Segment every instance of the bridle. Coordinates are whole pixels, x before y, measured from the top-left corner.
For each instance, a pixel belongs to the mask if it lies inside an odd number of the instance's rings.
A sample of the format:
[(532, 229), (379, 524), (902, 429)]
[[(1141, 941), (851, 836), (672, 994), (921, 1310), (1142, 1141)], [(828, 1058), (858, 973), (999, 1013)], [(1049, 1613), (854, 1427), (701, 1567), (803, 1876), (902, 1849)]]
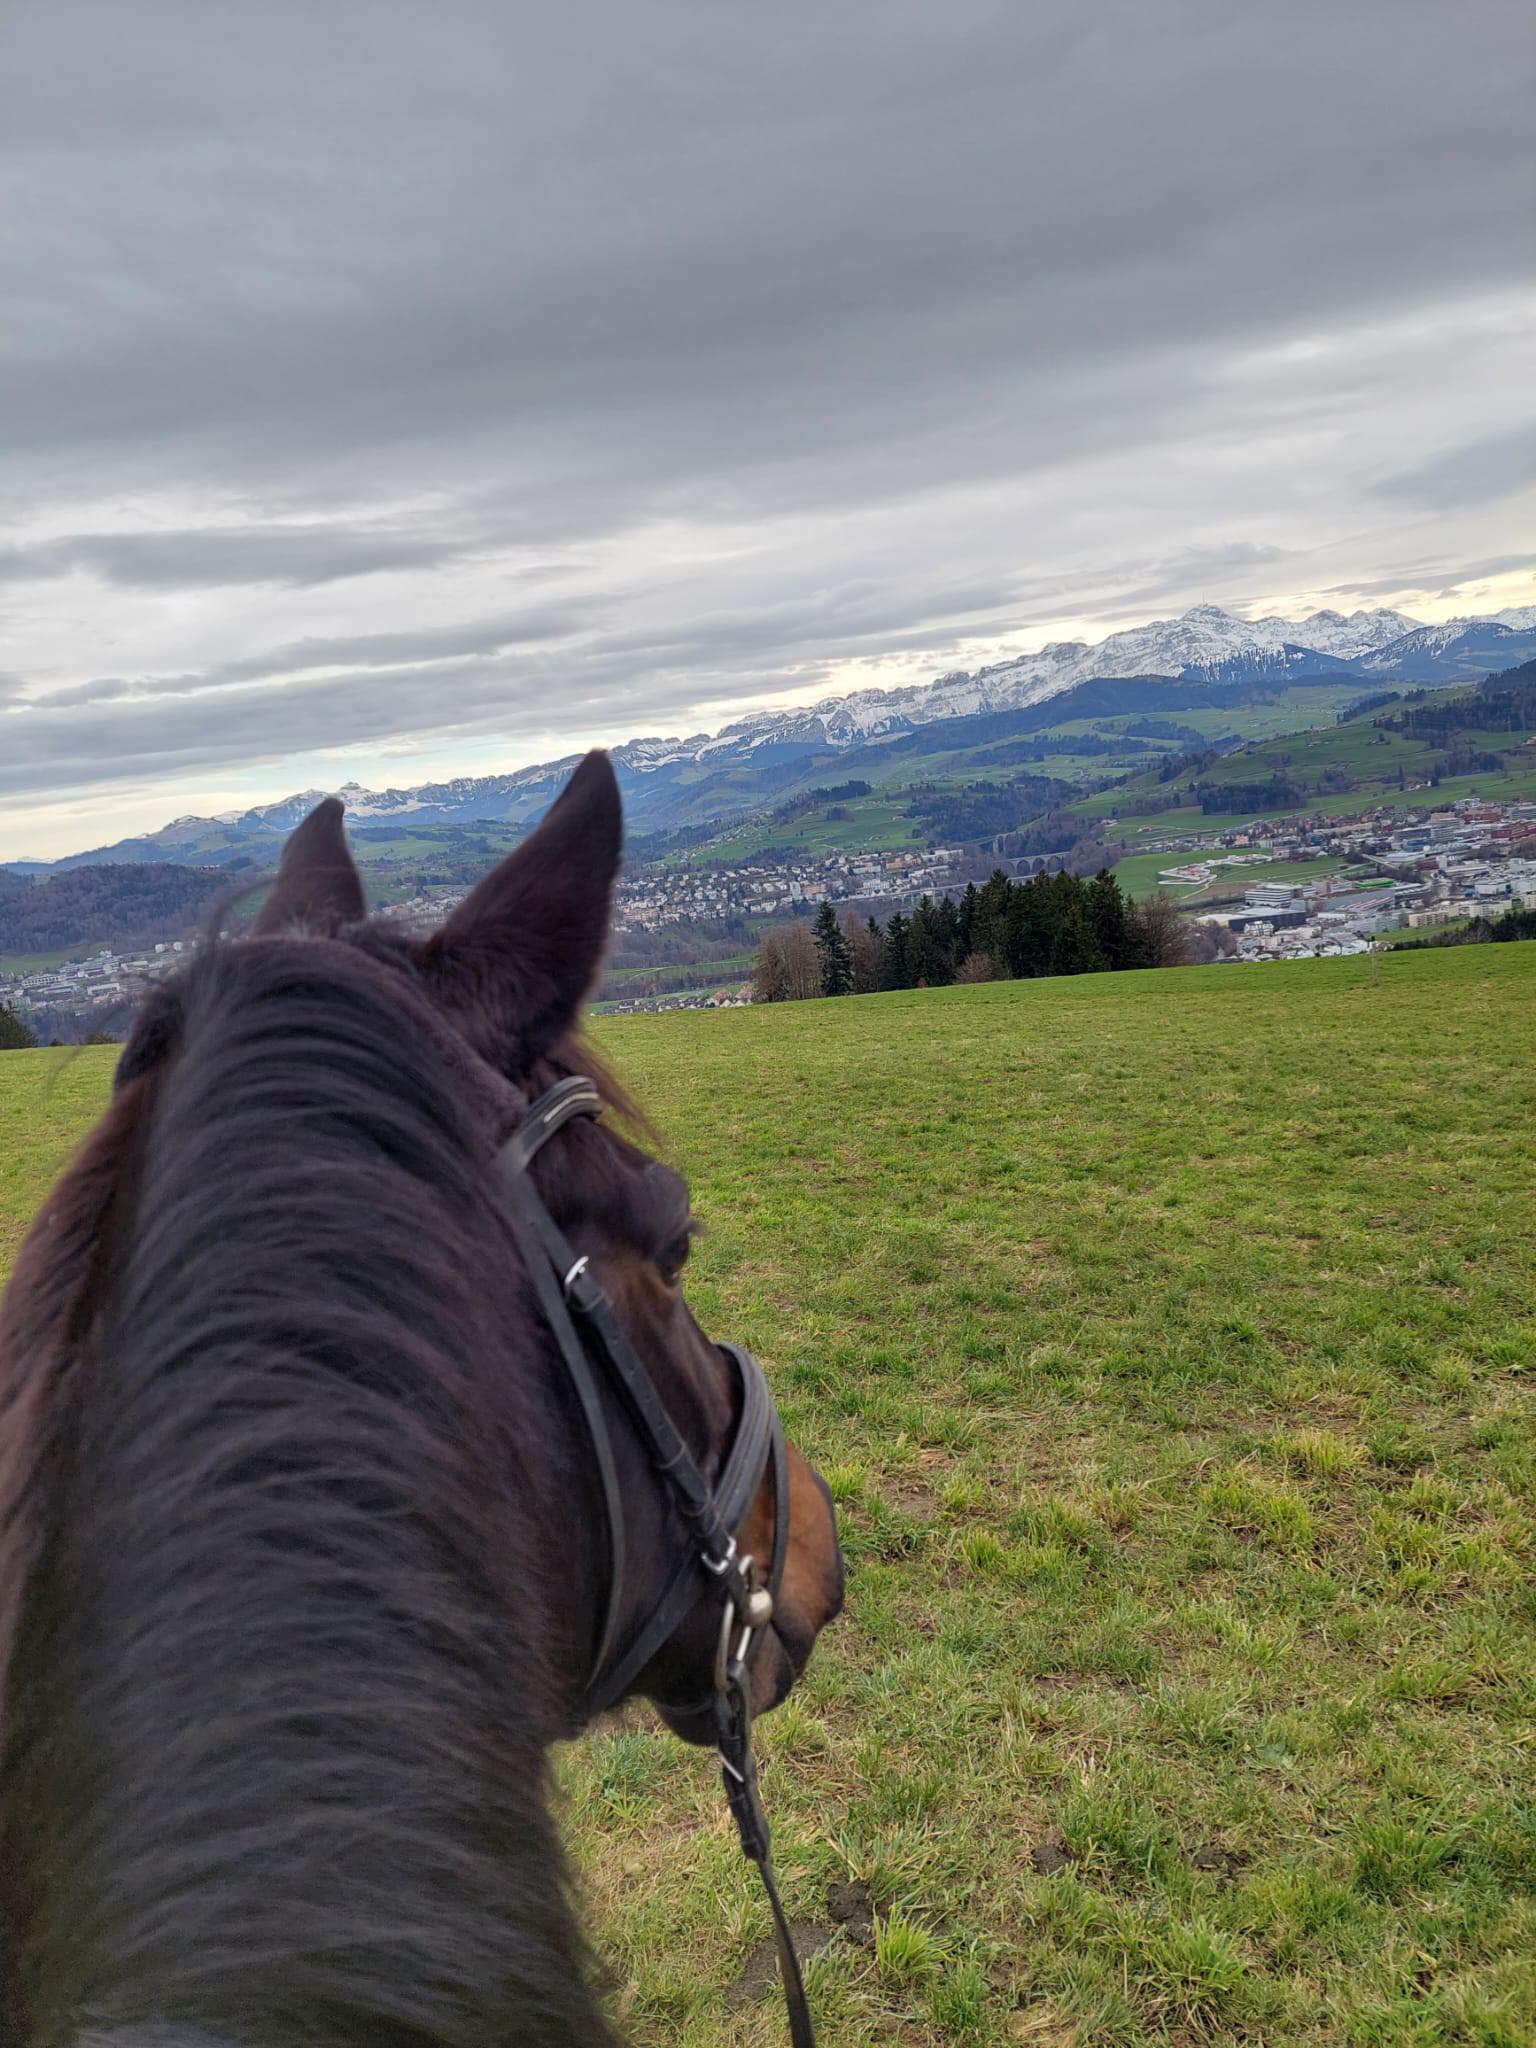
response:
[[(497, 1155), (496, 1165), (507, 1214), (541, 1313), (561, 1355), (591, 1443), (603, 1500), (609, 1567), (606, 1597), (583, 1699), (584, 1719), (603, 1711), (623, 1697), (711, 1584), (719, 1590), (722, 1610), (710, 1692), (691, 1702), (665, 1704), (675, 1715), (710, 1715), (728, 1801), (746, 1856), (759, 1868), (772, 1912), (794, 2048), (816, 2048), (803, 1981), (773, 1874), (770, 1832), (762, 1809), (753, 1749), (748, 1667), (757, 1639), (772, 1619), (788, 1548), (789, 1470), (782, 1425), (762, 1367), (748, 1351), (728, 1343), (717, 1347), (732, 1366), (740, 1391), (739, 1419), (722, 1468), (712, 1484), (690, 1451), (583, 1256), (576, 1255), (538, 1193), (528, 1169), (542, 1147), (571, 1119), (600, 1117), (604, 1102), (592, 1080), (574, 1075), (555, 1084), (531, 1104)], [(621, 1649), (618, 1640), (624, 1604), (626, 1556), (624, 1511), (611, 1439), (593, 1364), (597, 1360), (686, 1526), (688, 1544), (649, 1614)], [(738, 1550), (738, 1534), (772, 1464), (775, 1493), (774, 1536), (767, 1572)]]

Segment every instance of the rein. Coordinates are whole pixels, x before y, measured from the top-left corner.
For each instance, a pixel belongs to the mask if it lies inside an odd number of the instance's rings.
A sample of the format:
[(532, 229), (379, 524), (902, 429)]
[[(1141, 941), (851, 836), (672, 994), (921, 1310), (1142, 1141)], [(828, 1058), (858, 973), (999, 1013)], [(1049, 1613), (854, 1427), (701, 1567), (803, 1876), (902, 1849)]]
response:
[[(721, 1612), (711, 1691), (698, 1700), (668, 1707), (677, 1714), (710, 1714), (728, 1803), (745, 1854), (760, 1873), (773, 1917), (793, 2048), (816, 2048), (804, 1983), (773, 1873), (770, 1830), (763, 1811), (753, 1750), (748, 1665), (758, 1637), (772, 1619), (788, 1543), (789, 1474), (781, 1420), (761, 1366), (749, 1352), (732, 1344), (717, 1346), (733, 1367), (741, 1392), (740, 1415), (723, 1468), (713, 1486), (699, 1467), (584, 1258), (577, 1256), (546, 1208), (527, 1170), (543, 1145), (573, 1118), (599, 1118), (603, 1101), (591, 1080), (576, 1075), (555, 1084), (533, 1103), (496, 1157), (507, 1214), (542, 1315), (562, 1357), (592, 1445), (603, 1500), (610, 1568), (607, 1594), (583, 1701), (588, 1717), (604, 1711), (625, 1694), (711, 1583), (720, 1590)], [(622, 1650), (618, 1650), (627, 1554), (623, 1503), (593, 1358), (622, 1403), (687, 1529), (688, 1546), (647, 1618)], [(776, 1506), (772, 1553), (766, 1574), (738, 1549), (737, 1534), (772, 1463)]]

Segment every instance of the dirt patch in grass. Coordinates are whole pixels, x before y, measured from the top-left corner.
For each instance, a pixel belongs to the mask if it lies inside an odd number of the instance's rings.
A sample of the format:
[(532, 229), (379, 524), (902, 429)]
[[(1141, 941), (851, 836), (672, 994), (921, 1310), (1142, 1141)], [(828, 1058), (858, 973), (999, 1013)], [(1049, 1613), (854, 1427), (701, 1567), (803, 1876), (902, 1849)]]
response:
[(1038, 1875), (1054, 1876), (1072, 1868), (1078, 1860), (1060, 1829), (1056, 1829), (1037, 1842), (1030, 1850), (1029, 1860), (1031, 1869)]
[[(771, 1992), (777, 1992), (780, 1984), (779, 1954), (776, 1940), (770, 1936), (759, 1942), (749, 1954), (741, 1970), (726, 1991), (725, 2002), (728, 2008), (737, 2009), (761, 2001)], [(794, 1952), (802, 1968), (837, 1939), (837, 1929), (810, 1922), (791, 1922), (789, 1932)]]

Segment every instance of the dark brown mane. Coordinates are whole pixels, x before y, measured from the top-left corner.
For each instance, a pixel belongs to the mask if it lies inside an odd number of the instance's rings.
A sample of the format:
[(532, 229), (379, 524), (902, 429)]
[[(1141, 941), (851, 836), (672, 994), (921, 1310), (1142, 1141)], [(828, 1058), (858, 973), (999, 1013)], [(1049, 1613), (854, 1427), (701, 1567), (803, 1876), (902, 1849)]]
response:
[(145, 1076), (118, 1096), (81, 1150), (29, 1232), (0, 1305), (0, 1677), (9, 1669), (28, 1582), (45, 1542), (59, 1459), (71, 1436), (79, 1399), (79, 1347), (91, 1320), (95, 1289), (117, 1230), (113, 1227), (131, 1182), (138, 1136), (151, 1107), (156, 1081)]
[[(291, 836), (247, 939), (211, 942), (147, 1003), (120, 1061), (114, 1103), (34, 1226), (0, 1314), (0, 2048), (600, 2048), (612, 2039), (598, 2007), (550, 1806), (547, 1753), (610, 1703), (641, 1693), (685, 1741), (719, 1743), (738, 1786), (750, 1785), (750, 1718), (782, 1700), (843, 1597), (831, 1494), (781, 1432), (762, 1367), (699, 1329), (680, 1285), (692, 1225), (686, 1183), (613, 1126), (646, 1127), (610, 1074), (572, 1034), (601, 959), (621, 857), (622, 809), (611, 763), (590, 754), (539, 826), (421, 941), (369, 921), (336, 798), (323, 799)], [(762, 1818), (741, 1811), (744, 1847), (761, 1857)]]
[(7, 2044), (206, 2040), (263, 2048), (505, 2048), (509, 2012), (527, 2044), (605, 2041), (546, 1803), (544, 1760), (559, 1682), (524, 1587), (543, 1570), (538, 1536), (580, 1483), (569, 1432), (547, 1409), (549, 1374), (528, 1368), (542, 1341), (483, 1200), (485, 1137), (414, 1015), (410, 982), (342, 946), (269, 943), (210, 947), (149, 1020), (175, 1055), (131, 1076), (24, 1248), (0, 1325), (0, 1916), (11, 1945), (0, 1981), (0, 2036)]

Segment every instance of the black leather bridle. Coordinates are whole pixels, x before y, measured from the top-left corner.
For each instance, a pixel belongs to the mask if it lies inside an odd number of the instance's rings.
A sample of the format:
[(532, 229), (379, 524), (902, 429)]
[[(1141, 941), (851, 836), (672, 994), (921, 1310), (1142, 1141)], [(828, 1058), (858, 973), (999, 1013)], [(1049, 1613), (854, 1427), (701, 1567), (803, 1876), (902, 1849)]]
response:
[[(772, 1620), (788, 1544), (789, 1472), (782, 1425), (762, 1368), (752, 1354), (732, 1344), (717, 1347), (732, 1366), (740, 1391), (739, 1413), (730, 1449), (714, 1483), (705, 1478), (583, 1256), (576, 1255), (542, 1200), (527, 1169), (545, 1143), (573, 1118), (599, 1118), (603, 1099), (591, 1080), (576, 1075), (556, 1083), (531, 1105), (496, 1158), (506, 1208), (538, 1305), (563, 1359), (594, 1453), (606, 1520), (610, 1575), (584, 1698), (584, 1719), (618, 1702), (711, 1586), (718, 1590), (722, 1610), (710, 1692), (691, 1702), (663, 1704), (677, 1716), (711, 1716), (729, 1805), (746, 1855), (760, 1870), (772, 1912), (794, 2048), (816, 2048), (803, 1981), (773, 1875), (770, 1832), (762, 1809), (753, 1750), (748, 1666), (758, 1638)], [(594, 1359), (620, 1402), (686, 1526), (688, 1546), (650, 1612), (621, 1648), (618, 1642), (625, 1601), (626, 1549), (623, 1501)], [(738, 1548), (738, 1533), (772, 1463), (775, 1492), (774, 1536), (766, 1573)]]

